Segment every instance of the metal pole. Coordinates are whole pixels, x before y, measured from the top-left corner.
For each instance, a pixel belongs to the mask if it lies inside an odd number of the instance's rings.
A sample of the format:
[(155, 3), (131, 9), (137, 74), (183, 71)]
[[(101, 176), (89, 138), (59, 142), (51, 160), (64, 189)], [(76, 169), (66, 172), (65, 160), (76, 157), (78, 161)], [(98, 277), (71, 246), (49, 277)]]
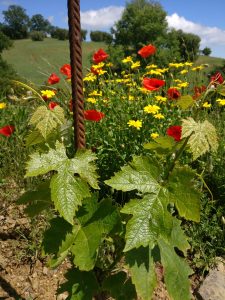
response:
[(85, 139), (84, 116), (83, 86), (82, 65), (81, 31), (80, 20), (80, 0), (67, 0), (68, 12), (69, 37), (70, 49), (70, 53), (71, 75), (72, 97), (73, 116), (74, 124), (74, 136), (75, 150), (85, 148)]

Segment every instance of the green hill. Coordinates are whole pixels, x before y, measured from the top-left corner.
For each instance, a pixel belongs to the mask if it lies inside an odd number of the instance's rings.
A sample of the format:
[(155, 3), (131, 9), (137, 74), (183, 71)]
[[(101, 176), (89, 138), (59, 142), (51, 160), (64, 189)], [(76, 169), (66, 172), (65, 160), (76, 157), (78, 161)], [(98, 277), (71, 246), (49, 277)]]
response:
[[(4, 51), (2, 55), (5, 60), (14, 67), (14, 68), (21, 77), (36, 84), (42, 84), (52, 72), (59, 74), (59, 68), (64, 64), (69, 62), (69, 45), (68, 41), (60, 41), (55, 39), (47, 38), (42, 42), (35, 42), (29, 39), (14, 41), (14, 46), (10, 49)], [(90, 66), (90, 58), (93, 52), (98, 50), (100, 48), (104, 48), (108, 47), (104, 43), (88, 42), (83, 42), (82, 46), (83, 58), (83, 72), (85, 73)], [(196, 64), (209, 64), (207, 71), (209, 74), (211, 70), (224, 64), (225, 59), (204, 56), (200, 56), (196, 62)]]
[[(14, 46), (8, 50), (5, 50), (2, 55), (2, 56), (8, 63), (12, 65), (19, 75), (23, 78), (36, 84), (41, 84), (47, 79), (50, 74), (54, 72), (59, 74), (59, 68), (64, 64), (69, 62), (69, 45), (68, 41), (60, 41), (55, 39), (47, 38), (42, 42), (35, 42), (29, 39), (22, 40), (18, 40), (14, 41)], [(83, 58), (83, 72), (86, 72), (87, 68), (90, 67), (90, 58), (93, 52), (97, 50), (102, 47), (105, 48), (105, 43), (83, 42), (82, 48)]]

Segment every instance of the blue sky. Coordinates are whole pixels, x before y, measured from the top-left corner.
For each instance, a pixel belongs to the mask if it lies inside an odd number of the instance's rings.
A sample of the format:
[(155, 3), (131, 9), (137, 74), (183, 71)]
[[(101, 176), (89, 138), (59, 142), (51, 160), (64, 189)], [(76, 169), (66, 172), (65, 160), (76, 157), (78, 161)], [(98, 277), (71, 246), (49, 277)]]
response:
[[(167, 19), (169, 26), (177, 29), (181, 29), (186, 32), (197, 34), (201, 37), (201, 49), (208, 45), (212, 50), (212, 56), (225, 57), (225, 20), (224, 16), (225, 6), (225, 0), (217, 0), (215, 3), (210, 0), (159, 0), (162, 6), (167, 13)], [(80, 0), (82, 28), (90, 30), (103, 30), (107, 31), (120, 17), (127, 1), (123, 0)], [(53, 25), (65, 28), (67, 27), (67, 0), (0, 0), (0, 22), (3, 21), (2, 11), (7, 9), (10, 4), (14, 4), (19, 5), (26, 9), (27, 14), (31, 16), (34, 14), (40, 13), (52, 23)]]

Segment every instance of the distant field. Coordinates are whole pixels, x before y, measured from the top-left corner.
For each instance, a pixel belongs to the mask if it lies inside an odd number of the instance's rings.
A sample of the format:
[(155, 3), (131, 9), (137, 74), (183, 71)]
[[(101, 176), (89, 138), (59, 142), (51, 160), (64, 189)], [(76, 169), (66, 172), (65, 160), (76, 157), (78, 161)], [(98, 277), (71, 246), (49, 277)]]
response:
[[(59, 68), (64, 64), (69, 62), (69, 45), (68, 41), (61, 41), (54, 39), (48, 38), (41, 42), (35, 42), (28, 39), (24, 40), (20, 40), (14, 41), (14, 46), (10, 49), (3, 52), (3, 58), (10, 64), (11, 64), (20, 76), (36, 84), (41, 84), (47, 79), (50, 74), (54, 72), (58, 74), (59, 72)], [(85, 72), (88, 67), (90, 66), (89, 59), (92, 53), (100, 48), (100, 47), (105, 48), (105, 43), (84, 42), (82, 46), (83, 60), (83, 71)]]
[[(69, 45), (68, 41), (61, 41), (54, 39), (48, 38), (41, 42), (34, 42), (30, 39), (14, 41), (14, 47), (8, 50), (3, 52), (3, 58), (7, 60), (14, 68), (21, 77), (36, 84), (42, 84), (52, 72), (59, 74), (59, 68), (64, 64), (69, 62)], [(83, 72), (85, 73), (90, 65), (90, 58), (93, 52), (101, 48), (106, 48), (105, 43), (83, 42), (82, 48), (83, 56)], [(200, 56), (195, 64), (209, 64), (209, 68), (205, 71), (208, 73), (217, 66), (219, 66), (224, 63), (225, 59), (204, 56)]]

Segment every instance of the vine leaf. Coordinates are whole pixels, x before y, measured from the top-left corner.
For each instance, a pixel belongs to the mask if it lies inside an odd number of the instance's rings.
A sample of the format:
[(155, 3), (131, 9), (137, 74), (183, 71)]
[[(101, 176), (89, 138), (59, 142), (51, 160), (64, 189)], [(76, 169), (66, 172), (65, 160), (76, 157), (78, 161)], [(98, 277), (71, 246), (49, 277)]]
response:
[(137, 294), (144, 300), (151, 300), (154, 289), (157, 284), (156, 274), (155, 274), (153, 258), (151, 255), (151, 250), (149, 250), (149, 247), (139, 247), (138, 249), (134, 249), (130, 251), (126, 252), (125, 256), (126, 264), (131, 275), (131, 279), (136, 288)]
[(188, 95), (184, 95), (184, 96), (179, 97), (177, 101), (176, 102), (177, 104), (180, 108), (185, 110), (186, 109), (192, 106), (195, 102), (192, 96)]
[(38, 130), (46, 140), (48, 136), (58, 125), (62, 125), (65, 121), (64, 113), (63, 109), (59, 106), (57, 106), (52, 110), (48, 109), (46, 106), (39, 106), (32, 116), (29, 122), (29, 124), (34, 125), (36, 130)]
[(179, 168), (175, 168), (169, 177), (169, 181), (167, 187), (170, 193), (170, 201), (174, 202), (179, 213), (179, 215), (189, 220), (192, 220), (198, 222), (200, 221), (200, 193), (196, 189), (194, 185), (195, 172), (188, 167), (181, 167)]
[(45, 182), (45, 183), (40, 184), (35, 191), (28, 191), (26, 192), (17, 200), (17, 204), (23, 204), (27, 205), (24, 211), (29, 217), (33, 217), (39, 214), (44, 210), (50, 207), (51, 203), (51, 195), (49, 186), (49, 182)]
[[(50, 171), (55, 171), (58, 173), (53, 175), (50, 185), (51, 189), (51, 196), (56, 208), (62, 217), (70, 223), (73, 224), (74, 215), (78, 208), (82, 203), (82, 199), (90, 196), (89, 187), (87, 181), (93, 188), (98, 188), (97, 175), (95, 166), (93, 166), (93, 161), (97, 158), (90, 150), (82, 154), (78, 151), (74, 158), (70, 159), (67, 156), (65, 147), (57, 141), (56, 144), (56, 149), (49, 149), (48, 153), (41, 154), (37, 152), (32, 154), (26, 168), (26, 177), (41, 175), (48, 173)], [(73, 175), (75, 174), (81, 175), (79, 177)]]
[(116, 208), (112, 206), (111, 201), (107, 199), (103, 200), (99, 203), (97, 202), (97, 198), (95, 195), (91, 198), (86, 198), (83, 205), (78, 212), (77, 216), (80, 226), (79, 230), (71, 250), (74, 256), (74, 263), (80, 268), (78, 269), (88, 271), (94, 268), (97, 257), (97, 251), (103, 237), (113, 231), (116, 226), (121, 223), (119, 214)]
[(174, 248), (169, 245), (161, 238), (158, 243), (160, 250), (161, 260), (163, 265), (165, 269), (165, 281), (168, 292), (171, 298), (175, 300), (191, 300), (190, 289), (190, 283), (188, 277), (190, 275), (193, 273), (192, 271), (186, 262), (178, 256), (174, 250)]
[(160, 174), (160, 170), (157, 162), (151, 158), (145, 157), (139, 157), (135, 156), (131, 164), (127, 166), (122, 167), (120, 171), (115, 174), (111, 179), (105, 181), (105, 183), (114, 188), (118, 190), (127, 191), (137, 190), (143, 193), (149, 192), (150, 193), (157, 193), (158, 189), (159, 189), (159, 185), (157, 181)]
[(92, 300), (95, 294), (96, 295), (99, 291), (99, 286), (96, 278), (93, 272), (89, 272), (81, 271), (78, 269), (74, 268), (74, 269), (68, 271), (65, 276), (67, 280), (65, 283), (63, 283), (57, 291), (58, 294), (65, 292), (69, 293), (68, 299), (73, 300)]
[(218, 140), (215, 127), (209, 122), (206, 120), (203, 122), (195, 122), (193, 118), (189, 117), (188, 119), (183, 119), (182, 124), (182, 137), (180, 138), (190, 137), (188, 141), (193, 157), (194, 161), (196, 159), (203, 154), (211, 150), (216, 151), (218, 147)]
[(161, 136), (155, 139), (154, 140), (154, 141), (144, 144), (144, 148), (147, 149), (151, 150), (155, 150), (157, 153), (162, 154), (168, 153), (168, 150), (171, 150), (176, 144), (175, 140), (172, 137), (168, 136)]
[(130, 279), (125, 272), (121, 271), (121, 272), (116, 273), (105, 279), (103, 283), (103, 290), (109, 291), (110, 294), (114, 299), (119, 300), (133, 300), (137, 299), (135, 288)]

